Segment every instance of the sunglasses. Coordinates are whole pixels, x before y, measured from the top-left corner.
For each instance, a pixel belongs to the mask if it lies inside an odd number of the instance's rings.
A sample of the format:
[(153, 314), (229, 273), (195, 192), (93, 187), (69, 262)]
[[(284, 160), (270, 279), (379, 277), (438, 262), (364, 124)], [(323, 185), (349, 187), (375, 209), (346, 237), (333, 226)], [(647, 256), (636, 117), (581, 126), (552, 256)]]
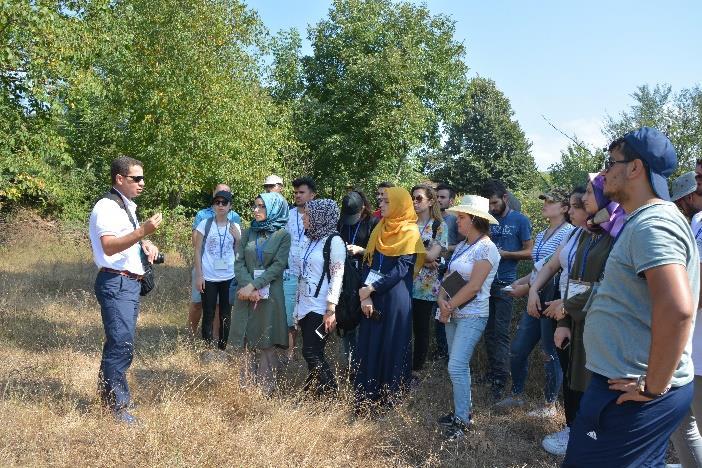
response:
[(143, 176), (139, 176), (123, 175), (123, 177), (129, 178), (133, 180), (135, 183), (139, 183), (145, 180), (145, 177)]
[(421, 195), (416, 195), (418, 196), (413, 197), (414, 202), (420, 203), (426, 198)]
[(212, 203), (217, 206), (228, 206), (230, 202), (225, 200), (219, 199), (216, 200)]

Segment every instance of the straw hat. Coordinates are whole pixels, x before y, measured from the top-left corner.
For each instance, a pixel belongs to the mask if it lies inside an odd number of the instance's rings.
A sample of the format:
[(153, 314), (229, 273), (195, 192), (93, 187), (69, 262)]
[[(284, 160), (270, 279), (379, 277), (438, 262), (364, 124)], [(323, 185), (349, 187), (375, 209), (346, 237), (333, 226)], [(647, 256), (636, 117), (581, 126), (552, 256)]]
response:
[(449, 208), (445, 211), (456, 213), (465, 213), (488, 220), (490, 224), (500, 224), (489, 212), (489, 200), (485, 197), (474, 195), (464, 195), (459, 204)]

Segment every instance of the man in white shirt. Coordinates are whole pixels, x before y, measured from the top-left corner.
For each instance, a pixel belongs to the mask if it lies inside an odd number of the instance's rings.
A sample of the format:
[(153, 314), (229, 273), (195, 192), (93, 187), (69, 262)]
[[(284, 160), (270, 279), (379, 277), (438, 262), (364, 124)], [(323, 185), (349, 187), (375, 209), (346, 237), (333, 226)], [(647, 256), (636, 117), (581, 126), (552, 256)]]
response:
[(103, 198), (98, 201), (91, 212), (89, 225), (91, 242), (94, 260), (99, 269), (95, 284), (95, 293), (101, 308), (101, 313), (105, 334), (105, 340), (99, 374), (99, 384), (103, 402), (109, 406), (117, 420), (131, 425), (137, 421), (127, 410), (130, 400), (130, 395), (126, 377), (126, 372), (133, 359), (135, 333), (142, 279), (145, 271), (142, 262), (142, 255), (152, 264), (158, 253), (158, 247), (143, 238), (155, 231), (162, 221), (162, 215), (157, 213), (140, 226), (136, 220), (136, 204), (131, 200), (142, 193), (144, 187), (143, 164), (135, 159), (123, 156), (114, 160), (111, 165), (112, 195), (121, 199), (122, 205), (114, 199)]
[(300, 270), (301, 246), (306, 239), (301, 210), (305, 204), (316, 196), (316, 185), (310, 177), (300, 177), (293, 181), (295, 207), (290, 210), (286, 228), (291, 236), (291, 244), (288, 262), (288, 268), (285, 272), (283, 285), (285, 297), (285, 304), (289, 337), (288, 359), (292, 359), (294, 354), (295, 338), (296, 337), (293, 317), (298, 281)]

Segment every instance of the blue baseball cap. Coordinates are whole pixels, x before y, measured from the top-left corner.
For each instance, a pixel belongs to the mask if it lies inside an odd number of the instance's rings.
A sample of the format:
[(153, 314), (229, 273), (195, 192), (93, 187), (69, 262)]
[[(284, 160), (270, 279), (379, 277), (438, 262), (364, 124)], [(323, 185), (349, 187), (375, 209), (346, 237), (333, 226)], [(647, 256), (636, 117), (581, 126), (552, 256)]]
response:
[(643, 127), (625, 135), (623, 138), (627, 144), (636, 152), (645, 163), (648, 169), (649, 178), (653, 190), (658, 197), (665, 200), (670, 201), (670, 197), (667, 179), (674, 173), (678, 166), (678, 162), (676, 152), (671, 142), (666, 135), (654, 128), (648, 127)]

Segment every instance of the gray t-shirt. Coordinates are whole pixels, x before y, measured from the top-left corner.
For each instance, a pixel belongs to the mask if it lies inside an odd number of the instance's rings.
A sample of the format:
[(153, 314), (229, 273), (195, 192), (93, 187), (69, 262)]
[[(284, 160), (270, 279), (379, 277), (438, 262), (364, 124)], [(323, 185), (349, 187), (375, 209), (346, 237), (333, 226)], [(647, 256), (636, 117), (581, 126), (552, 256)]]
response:
[[(660, 202), (641, 207), (628, 216), (628, 221), (611, 251), (604, 272), (604, 277), (597, 290), (585, 322), (584, 341), (587, 359), (586, 367), (593, 372), (609, 378), (634, 378), (647, 373), (651, 340), (651, 325), (652, 305), (644, 272), (652, 268), (669, 264), (678, 264), (686, 267), (693, 299), (698, 297), (700, 280), (699, 255), (693, 235), (687, 221), (673, 204), (668, 202)], [(691, 358), (691, 335), (671, 381), (672, 386), (681, 386), (693, 381), (694, 370)]]
[(456, 216), (450, 213), (445, 212), (441, 214), (448, 229), (448, 245), (450, 246), (455, 245), (459, 242), (463, 240), (463, 237), (458, 234), (457, 225), (457, 220)]

